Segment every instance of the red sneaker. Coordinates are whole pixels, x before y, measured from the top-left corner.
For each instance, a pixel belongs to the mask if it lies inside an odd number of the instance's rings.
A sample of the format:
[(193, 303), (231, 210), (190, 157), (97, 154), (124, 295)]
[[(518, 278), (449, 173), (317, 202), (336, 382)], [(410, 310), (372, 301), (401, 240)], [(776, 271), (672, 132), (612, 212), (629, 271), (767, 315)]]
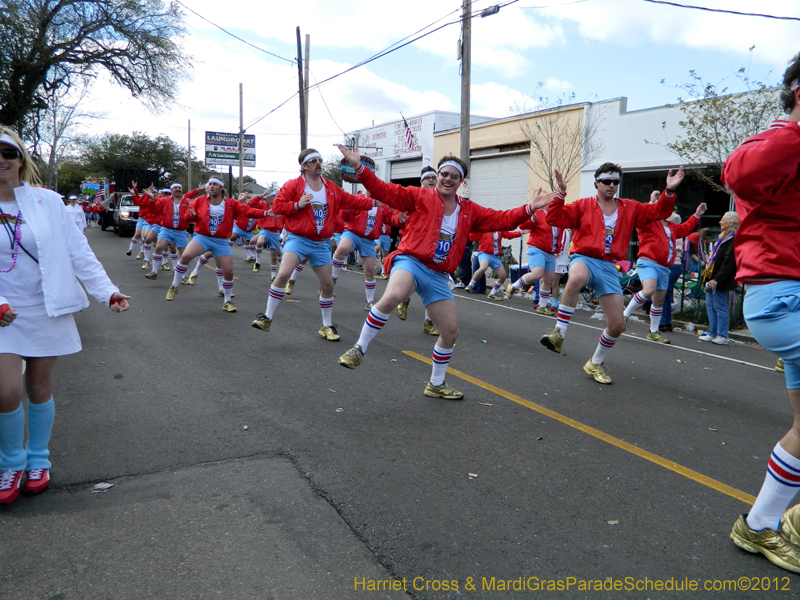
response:
[(5, 471), (0, 471), (0, 504), (11, 504), (18, 496), (21, 488), (23, 471), (3, 470)]
[(27, 478), (23, 490), (27, 494), (34, 494), (42, 492), (48, 487), (50, 482), (49, 469), (33, 469), (26, 472)]

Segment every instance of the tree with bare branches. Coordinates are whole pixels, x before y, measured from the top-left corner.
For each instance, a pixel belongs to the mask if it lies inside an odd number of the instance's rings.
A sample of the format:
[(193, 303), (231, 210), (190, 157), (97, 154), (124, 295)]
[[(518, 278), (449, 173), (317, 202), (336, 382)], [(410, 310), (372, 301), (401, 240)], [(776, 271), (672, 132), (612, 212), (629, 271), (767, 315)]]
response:
[(599, 130), (603, 116), (588, 112), (589, 103), (571, 104), (574, 99), (574, 93), (552, 101), (544, 97), (537, 97), (537, 102), (543, 109), (530, 113), (529, 118), (520, 120), (519, 125), (521, 132), (530, 145), (531, 151), (530, 168), (538, 178), (548, 183), (549, 189), (558, 189), (554, 176), (554, 170), (560, 170), (567, 184), (578, 175), (583, 167), (595, 161), (603, 151), (603, 145), (599, 138)]
[(188, 58), (179, 46), (179, 39), (186, 31), (178, 2), (157, 0), (4, 0), (0, 12), (0, 109), (0, 122), (35, 138), (38, 112), (47, 109), (47, 101), (55, 89), (63, 92), (80, 83), (86, 83), (102, 72), (152, 109), (160, 108), (176, 100), (177, 83), (187, 75)]

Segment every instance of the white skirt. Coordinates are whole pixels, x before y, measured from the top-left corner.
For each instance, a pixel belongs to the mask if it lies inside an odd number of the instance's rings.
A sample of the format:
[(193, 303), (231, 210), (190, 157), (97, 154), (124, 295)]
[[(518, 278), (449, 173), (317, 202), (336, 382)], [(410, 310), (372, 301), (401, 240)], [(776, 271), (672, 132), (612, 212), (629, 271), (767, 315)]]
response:
[(80, 337), (72, 314), (68, 314), (53, 318), (48, 316), (44, 304), (24, 307), (14, 307), (19, 314), (10, 326), (0, 328), (0, 353), (14, 354), (26, 358), (32, 358), (62, 356), (77, 353), (82, 349)]

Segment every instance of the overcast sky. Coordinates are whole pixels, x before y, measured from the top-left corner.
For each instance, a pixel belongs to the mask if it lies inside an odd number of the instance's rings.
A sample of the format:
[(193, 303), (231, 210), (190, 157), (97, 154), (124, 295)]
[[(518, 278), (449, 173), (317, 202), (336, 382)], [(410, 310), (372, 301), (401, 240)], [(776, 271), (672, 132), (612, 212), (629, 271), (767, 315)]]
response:
[[(593, 101), (626, 96), (629, 111), (664, 105), (686, 95), (674, 86), (688, 81), (690, 69), (713, 83), (725, 80), (734, 92), (742, 89), (732, 74), (744, 66), (755, 79), (778, 83), (790, 57), (800, 51), (800, 22), (723, 14), (656, 4), (642, 0), (518, 0), (491, 17), (473, 19), (471, 113), (502, 118), (536, 107), (535, 97), (574, 93), (576, 101)], [(261, 184), (286, 181), (298, 174), (296, 158), (300, 148), (298, 98), (264, 117), (297, 91), (297, 66), (253, 48), (218, 29), (204, 18), (258, 47), (290, 60), (296, 56), (296, 26), (311, 37), (311, 83), (329, 78), (423, 29), (457, 22), (462, 11), (457, 0), (420, 0), (357, 2), (351, 0), (283, 2), (184, 0), (189, 35), (181, 42), (193, 61), (192, 78), (180, 84), (178, 104), (162, 114), (151, 114), (121, 88), (99, 80), (85, 109), (104, 112), (104, 117), (86, 123), (90, 133), (142, 131), (152, 136), (167, 135), (185, 146), (191, 119), (192, 144), (199, 159), (204, 157), (203, 131), (239, 131), (239, 82), (244, 85), (244, 123), (248, 133), (256, 135), (257, 168), (245, 170)], [(460, 112), (460, 64), (455, 55), (461, 27), (456, 23), (312, 90), (310, 97), (309, 144), (327, 156), (339, 153), (332, 145), (342, 140), (342, 133), (432, 110)], [(682, 4), (800, 18), (800, 0), (679, 0)], [(497, 0), (473, 0), (474, 12), (492, 5)]]

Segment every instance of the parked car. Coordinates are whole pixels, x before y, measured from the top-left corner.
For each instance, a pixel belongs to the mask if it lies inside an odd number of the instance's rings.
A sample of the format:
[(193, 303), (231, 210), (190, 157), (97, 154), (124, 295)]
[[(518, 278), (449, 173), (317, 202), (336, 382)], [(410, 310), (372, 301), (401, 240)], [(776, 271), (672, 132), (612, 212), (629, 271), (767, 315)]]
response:
[(119, 196), (118, 201), (116, 204), (113, 215), (113, 224), (114, 232), (121, 237), (132, 234), (135, 230), (139, 214), (139, 207), (134, 204), (130, 194), (124, 194)]

